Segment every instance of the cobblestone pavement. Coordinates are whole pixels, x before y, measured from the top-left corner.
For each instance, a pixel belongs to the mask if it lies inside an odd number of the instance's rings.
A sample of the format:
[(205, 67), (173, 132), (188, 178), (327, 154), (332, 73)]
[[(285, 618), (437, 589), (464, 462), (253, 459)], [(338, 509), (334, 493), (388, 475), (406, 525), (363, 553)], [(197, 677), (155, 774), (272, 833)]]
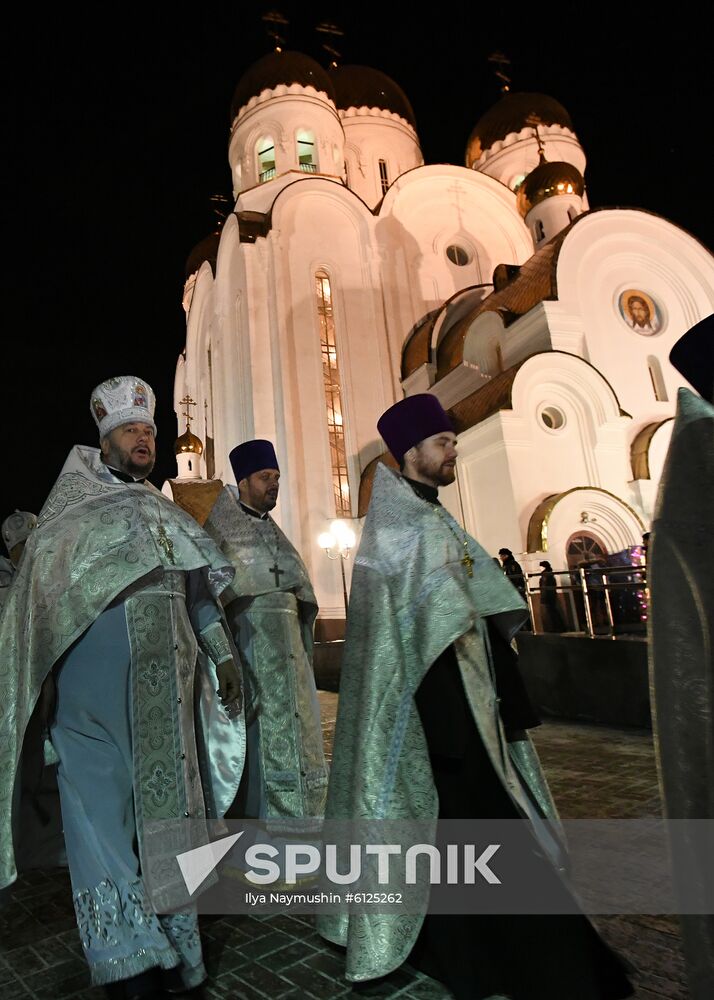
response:
[[(230, 1000), (240, 994), (252, 1000), (329, 1000), (340, 997), (398, 997), (402, 1000), (441, 1000), (450, 996), (441, 985), (404, 967), (386, 979), (355, 990), (342, 979), (344, 965), (341, 950), (326, 944), (314, 931), (310, 918), (286, 913), (264, 917), (245, 916), (202, 918), (201, 928), (210, 980), (205, 994), (214, 1000)], [(533, 734), (563, 818), (658, 816), (659, 799), (651, 733), (556, 722), (547, 722)], [(75, 926), (66, 871), (33, 871), (20, 877), (0, 911), (0, 1000), (101, 1000), (104, 991), (88, 988), (88, 977)], [(687, 997), (676, 918), (664, 916), (615, 916), (597, 919), (602, 934), (635, 968), (636, 1000), (679, 1000)], [(326, 751), (331, 752), (337, 696), (320, 691)]]

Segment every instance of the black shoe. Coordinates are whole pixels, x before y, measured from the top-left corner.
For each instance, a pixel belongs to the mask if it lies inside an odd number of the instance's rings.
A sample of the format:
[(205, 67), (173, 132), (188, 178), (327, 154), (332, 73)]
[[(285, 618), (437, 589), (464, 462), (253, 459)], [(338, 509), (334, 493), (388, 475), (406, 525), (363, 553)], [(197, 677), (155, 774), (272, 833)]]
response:
[(202, 983), (193, 988), (185, 986), (180, 971), (180, 967), (160, 970), (160, 983), (166, 997), (173, 997), (189, 998), (189, 1000), (203, 1000), (205, 995)]
[(105, 991), (110, 1000), (165, 1000), (159, 977), (159, 968), (155, 967), (137, 975), (105, 986)]

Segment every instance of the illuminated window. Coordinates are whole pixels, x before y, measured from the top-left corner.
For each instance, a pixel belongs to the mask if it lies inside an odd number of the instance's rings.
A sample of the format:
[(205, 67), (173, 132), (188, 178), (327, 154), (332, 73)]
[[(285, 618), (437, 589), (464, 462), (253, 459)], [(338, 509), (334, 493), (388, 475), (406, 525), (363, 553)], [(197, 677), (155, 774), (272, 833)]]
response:
[(323, 271), (318, 271), (315, 276), (315, 285), (320, 331), (324, 391), (327, 410), (327, 421), (336, 516), (351, 517), (350, 491), (347, 466), (340, 374), (338, 362), (330, 277)]
[(389, 187), (389, 183), (387, 162), (383, 159), (379, 159), (379, 172), (382, 194), (386, 193)]
[(271, 179), (276, 176), (275, 147), (273, 138), (270, 136), (265, 136), (257, 143), (258, 168), (259, 182), (263, 183)]
[[(204, 435), (205, 445), (204, 454), (206, 466), (207, 479), (213, 479), (215, 475), (215, 455), (213, 431), (214, 425), (214, 402), (212, 349), (209, 342), (207, 350), (208, 384), (208, 399), (204, 399)], [(210, 417), (210, 434), (209, 431), (209, 415)]]
[(317, 171), (317, 163), (315, 151), (315, 138), (313, 132), (305, 130), (299, 130), (297, 134), (297, 153), (299, 166), (301, 171), (313, 173)]

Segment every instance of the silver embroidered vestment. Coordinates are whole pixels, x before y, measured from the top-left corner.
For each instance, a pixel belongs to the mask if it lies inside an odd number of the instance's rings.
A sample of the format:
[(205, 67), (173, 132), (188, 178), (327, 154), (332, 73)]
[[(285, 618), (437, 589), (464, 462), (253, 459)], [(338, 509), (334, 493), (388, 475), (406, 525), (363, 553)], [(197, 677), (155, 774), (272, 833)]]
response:
[[(532, 744), (527, 738), (508, 745), (501, 725), (485, 619), (491, 616), (504, 638), (510, 639), (525, 618), (526, 610), (520, 597), (476, 540), (467, 535), (473, 576), (464, 563), (463, 530), (443, 508), (436, 518), (432, 506), (418, 497), (401, 477), (380, 464), (376, 472), (372, 496), (353, 573), (346, 644), (342, 663), (339, 704), (326, 812), (327, 820), (370, 820), (437, 821), (439, 806), (426, 740), (414, 697), (426, 673), (448, 646), (453, 645), (467, 701), (493, 768), (521, 816), (531, 817), (537, 801), (539, 815), (553, 816), (555, 811)], [(407, 959), (421, 928), (425, 914), (390, 914), (376, 912), (318, 916), (317, 929), (325, 938), (347, 948), (347, 979), (361, 981), (387, 975)], [(422, 887), (425, 913), (429, 890), (426, 882)]]
[(242, 657), (246, 682), (246, 722), (248, 729), (248, 756), (246, 766), (245, 808), (248, 815), (267, 819), (277, 826), (282, 817), (322, 817), (327, 781), (319, 709), (312, 665), (313, 627), (318, 607), (303, 560), (272, 518), (260, 519), (247, 514), (240, 506), (236, 487), (225, 486), (204, 525), (236, 570), (234, 579), (222, 596), (231, 630)]
[(11, 561), (5, 557), (0, 556), (0, 614), (9, 595), (10, 589), (15, 573), (15, 568)]
[(45, 676), (57, 664), (57, 709), (50, 731), (57, 757), (68, 857), (81, 939), (96, 985), (126, 978), (155, 965), (183, 968), (185, 986), (196, 985), (204, 976), (194, 912), (156, 917), (142, 878), (148, 869), (144, 833), (147, 822), (223, 813), (240, 781), (245, 741), (243, 718), (231, 721), (215, 703), (216, 671), (202, 649), (201, 631), (224, 627), (218, 598), (234, 572), (199, 526), (151, 486), (119, 483), (103, 465), (96, 449), (78, 447), (72, 451), (28, 541), (0, 626), (0, 640), (6, 653), (0, 674), (0, 887), (15, 879), (9, 807), (21, 741)]

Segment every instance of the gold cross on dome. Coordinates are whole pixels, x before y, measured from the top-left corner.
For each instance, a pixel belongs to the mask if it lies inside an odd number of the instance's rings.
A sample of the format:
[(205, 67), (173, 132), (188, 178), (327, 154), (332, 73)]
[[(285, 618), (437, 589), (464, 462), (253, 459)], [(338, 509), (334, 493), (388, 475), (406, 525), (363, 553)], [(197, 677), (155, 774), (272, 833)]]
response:
[(188, 392), (183, 399), (179, 401), (179, 406), (186, 406), (186, 412), (181, 413), (187, 419), (187, 430), (190, 430), (190, 426), (192, 418), (189, 408), (198, 404), (191, 398)]

